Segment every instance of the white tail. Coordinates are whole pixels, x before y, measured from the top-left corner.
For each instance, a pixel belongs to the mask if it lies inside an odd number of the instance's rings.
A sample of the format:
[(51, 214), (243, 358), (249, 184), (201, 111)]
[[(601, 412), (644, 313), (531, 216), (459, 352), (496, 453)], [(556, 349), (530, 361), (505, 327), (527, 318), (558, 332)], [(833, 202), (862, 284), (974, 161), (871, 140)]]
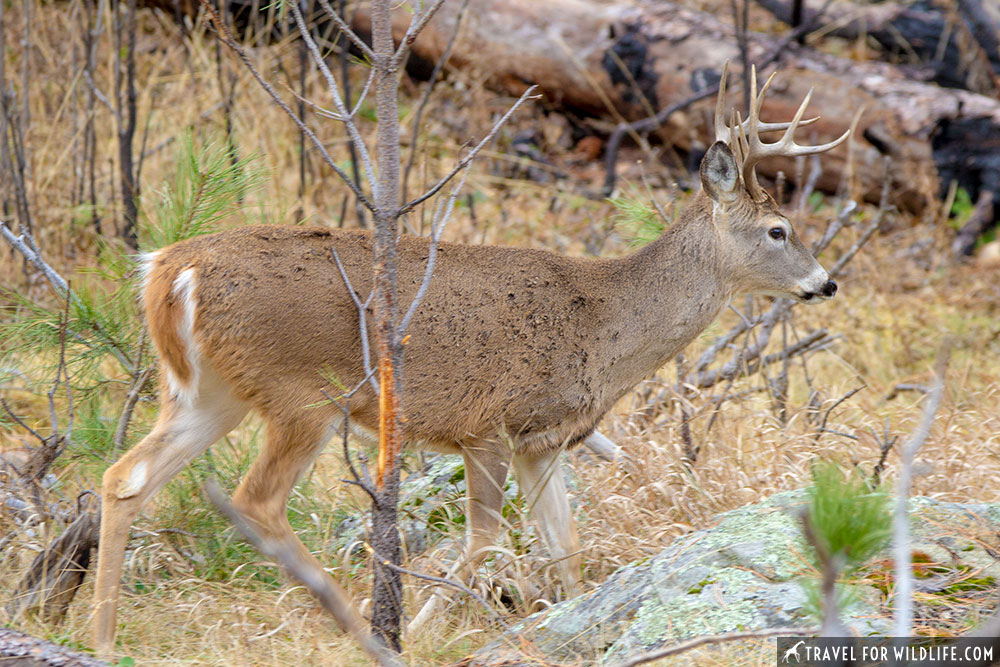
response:
[[(764, 154), (827, 150), (843, 140), (809, 149), (790, 141), (805, 106), (790, 124), (760, 124), (756, 94), (747, 123), (720, 126), (720, 136), (700, 165), (703, 189), (659, 240), (620, 260), (572, 258), (541, 250), (441, 244), (431, 287), (409, 327), (404, 386), (405, 439), (411, 446), (464, 455), (468, 492), (468, 554), (458, 569), (475, 570), (499, 528), (504, 483), (512, 462), (568, 593), (576, 590), (580, 575), (579, 547), (557, 459), (559, 452), (591, 436), (598, 421), (624, 393), (665, 363), (708, 326), (735, 293), (770, 294), (812, 303), (833, 296), (836, 286), (796, 236), (787, 218), (757, 184), (752, 165)], [(371, 290), (371, 236), (366, 232), (286, 227), (247, 227), (176, 244), (148, 256), (144, 301), (149, 330), (159, 353), (163, 380), (160, 417), (152, 432), (104, 473), (102, 492), (102, 521), (93, 628), (97, 649), (106, 653), (112, 645), (123, 556), (131, 523), (144, 503), (179, 471), (239, 423), (247, 411), (254, 408), (266, 422), (267, 442), (234, 495), (234, 503), (272, 538), (300, 551), (320, 573), (324, 570), (293, 534), (285, 513), (290, 490), (340, 424), (339, 409), (317, 406), (331, 374), (348, 387), (364, 379), (357, 312), (333, 259), (334, 248), (355, 289), (363, 295)], [(403, 236), (399, 244), (399, 302), (408, 303), (419, 287), (427, 259), (428, 239)], [(377, 398), (367, 386), (351, 399), (351, 423), (370, 433), (377, 429)], [(763, 144), (756, 133), (776, 129), (787, 131), (778, 144)]]

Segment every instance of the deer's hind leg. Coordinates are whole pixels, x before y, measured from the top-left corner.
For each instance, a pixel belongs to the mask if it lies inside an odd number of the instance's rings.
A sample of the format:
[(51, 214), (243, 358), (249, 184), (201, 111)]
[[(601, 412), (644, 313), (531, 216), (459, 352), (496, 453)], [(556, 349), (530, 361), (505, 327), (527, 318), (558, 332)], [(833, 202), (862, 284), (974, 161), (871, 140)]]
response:
[(99, 655), (110, 655), (116, 627), (116, 614), (125, 552), (131, 525), (147, 501), (194, 459), (220, 438), (237, 426), (248, 410), (248, 406), (238, 400), (223, 386), (209, 369), (205, 369), (199, 381), (198, 391), (181, 398), (170, 397), (166, 392), (158, 420), (151, 432), (104, 473), (101, 490), (101, 521), (93, 615), (91, 622), (93, 640)]
[[(346, 603), (349, 598), (346, 592), (325, 570), (321, 562), (312, 555), (294, 532), (288, 520), (287, 509), (288, 498), (293, 487), (313, 462), (334, 433), (340, 421), (329, 419), (329, 415), (318, 409), (299, 409), (294, 411), (295, 419), (269, 416), (267, 422), (267, 438), (263, 448), (233, 495), (233, 505), (251, 522), (262, 537), (271, 542), (302, 570), (310, 581), (303, 581), (314, 593), (317, 589), (317, 578), (325, 581), (332, 594)], [(345, 630), (364, 633), (365, 623), (349, 604), (341, 604), (341, 614), (335, 619)]]

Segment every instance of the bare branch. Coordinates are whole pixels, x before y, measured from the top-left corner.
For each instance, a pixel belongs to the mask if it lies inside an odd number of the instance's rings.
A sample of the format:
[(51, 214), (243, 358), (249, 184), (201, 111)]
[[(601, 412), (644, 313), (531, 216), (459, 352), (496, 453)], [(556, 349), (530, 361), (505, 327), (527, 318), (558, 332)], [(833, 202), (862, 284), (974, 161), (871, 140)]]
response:
[(127, 395), (123, 405), (113, 439), (113, 446), (115, 451), (119, 451), (124, 445), (125, 440), (134, 409), (146, 384), (153, 373), (154, 367), (150, 366), (143, 370), (133, 377), (130, 389)]
[(866, 387), (866, 385), (860, 385), (845, 394), (831, 405), (825, 412), (820, 425), (814, 438), (814, 442), (818, 441), (821, 433), (826, 431), (826, 427), (829, 417), (833, 410), (837, 408), (841, 404), (855, 395)]
[(512, 106), (497, 122), (486, 136), (463, 158), (459, 161), (451, 171), (423, 194), (402, 206), (398, 213), (402, 215), (409, 212), (418, 205), (436, 194), (457, 174), (471, 163), (482, 149), (496, 136), (500, 129), (524, 101), (528, 99), (538, 87), (532, 84)]
[(331, 248), (331, 252), (343, 280), (359, 314), (359, 324), (364, 368), (367, 378), (376, 394), (380, 394), (379, 383), (374, 376), (375, 372), (371, 364), (371, 358), (367, 330), (367, 310), (374, 296), (374, 290), (368, 297), (365, 302), (361, 302), (348, 277), (335, 248)]
[(896, 586), (893, 597), (894, 616), (893, 635), (899, 637), (910, 636), (912, 631), (913, 579), (909, 515), (908, 508), (914, 457), (927, 438), (943, 394), (944, 378), (950, 355), (951, 341), (946, 339), (942, 345), (935, 364), (935, 378), (925, 403), (920, 424), (900, 449), (900, 466), (898, 474), (896, 508), (893, 518), (893, 551)]
[(344, 20), (329, 4), (328, 0), (319, 0), (321, 6), (328, 16), (356, 47), (372, 62), (375, 58), (374, 54), (369, 45), (356, 34)]
[(729, 642), (778, 636), (812, 636), (818, 634), (820, 628), (812, 627), (778, 627), (751, 631), (705, 636), (699, 637), (664, 648), (642, 653), (615, 665), (615, 667), (635, 667), (655, 661), (666, 657), (683, 653), (702, 646)]
[(351, 141), (359, 155), (367, 178), (370, 184), (376, 183), (375, 173), (369, 152), (357, 128), (340, 92), (338, 85), (310, 33), (297, 2), (288, 3), (294, 17), (301, 36), (314, 60), (326, 80), (329, 91), (339, 115), (338, 120), (344, 123)]
[(838, 214), (828, 225), (823, 237), (811, 248), (812, 254), (817, 257), (826, 249), (839, 232), (843, 229), (850, 217), (857, 208), (857, 203), (853, 200), (847, 200)]
[(445, 226), (453, 210), (456, 199), (466, 180), (471, 166), (470, 162), (460, 181), (454, 186), (444, 206), (439, 206), (432, 220), (431, 238), (429, 244), (427, 264), (422, 282), (399, 327), (399, 336), (403, 335), (409, 323), (426, 294), (435, 266), (439, 242)]
[[(0, 219), (0, 235), (31, 264), (44, 275), (58, 296), (63, 299), (69, 298), (74, 305), (79, 305), (78, 297), (69, 288), (68, 282), (50, 265), (43, 258), (31, 234), (26, 230), (15, 236), (5, 222)], [(112, 355), (127, 369), (133, 369), (133, 364), (116, 340), (111, 336), (96, 322), (88, 322), (104, 339), (109, 344)], [(91, 346), (91, 344), (74, 331), (74, 337), (86, 345)]]
[(0, 395), (0, 405), (8, 415), (12, 419), (21, 427), (27, 431), (44, 445), (46, 438), (32, 428), (18, 416), (6, 402), (4, 398)]
[(851, 260), (855, 255), (871, 238), (879, 229), (886, 214), (895, 210), (889, 203), (889, 194), (891, 182), (889, 175), (890, 158), (886, 157), (884, 161), (883, 186), (879, 207), (869, 226), (865, 229), (854, 245), (838, 258), (837, 262), (832, 266), (828, 272), (831, 277), (836, 277)]
[(327, 575), (310, 563), (299, 553), (298, 545), (285, 543), (263, 535), (257, 529), (252, 520), (233, 506), (213, 479), (208, 479), (203, 487), (205, 494), (221, 514), (231, 521), (240, 533), (262, 554), (278, 563), (295, 578), (303, 583), (312, 594), (317, 597), (326, 611), (332, 615), (340, 628), (349, 634), (378, 665), (385, 667), (402, 667), (403, 663), (376, 640), (367, 630), (361, 616), (354, 607), (345, 591)]
[(469, 596), (479, 603), (489, 613), (492, 618), (506, 630), (511, 630), (510, 626), (482, 596), (460, 582), (450, 579), (431, 575), (407, 569), (392, 563), (383, 557), (369, 544), (374, 557), (379, 559), (382, 565), (394, 571), (420, 579), (451, 587)]
[(410, 152), (403, 176), (403, 195), (404, 199), (408, 196), (407, 187), (411, 170), (415, 160), (421, 122), (425, 108), (429, 101), (439, 77), (450, 56), (456, 42), (465, 13), (470, 0), (463, 0), (457, 14), (454, 27), (449, 41), (440, 57), (436, 63), (423, 94), (416, 108), (410, 132)]
[(0, 220), (0, 235), (31, 264), (43, 274), (61, 298), (65, 298), (69, 292), (68, 282), (42, 258), (33, 239), (28, 231), (23, 230), (16, 237), (5, 221)]
[(403, 38), (392, 59), (392, 68), (396, 69), (404, 62), (411, 46), (419, 34), (438, 10), (443, 4), (445, 0), (435, 0), (434, 4), (430, 5), (424, 12), (415, 14)]
[(341, 179), (355, 195), (362, 204), (370, 210), (375, 211), (374, 205), (362, 192), (359, 185), (345, 172), (339, 167), (329, 154), (323, 144), (315, 134), (298, 116), (277, 93), (274, 89), (261, 75), (245, 51), (234, 39), (226, 26), (208, 0), (199, 0), (209, 16), (218, 38), (232, 51), (237, 55), (254, 78), (271, 98), (274, 103), (292, 119), (298, 129), (309, 138), (326, 163)]

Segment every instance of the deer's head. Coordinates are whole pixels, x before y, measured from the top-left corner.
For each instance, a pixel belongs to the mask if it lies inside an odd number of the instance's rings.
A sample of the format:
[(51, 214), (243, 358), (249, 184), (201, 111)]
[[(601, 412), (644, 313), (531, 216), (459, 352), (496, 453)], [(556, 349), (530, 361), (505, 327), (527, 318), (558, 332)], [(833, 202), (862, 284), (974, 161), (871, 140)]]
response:
[[(837, 292), (836, 284), (799, 239), (789, 220), (757, 181), (755, 165), (766, 157), (807, 155), (830, 150), (847, 139), (849, 131), (831, 143), (815, 146), (801, 146), (795, 143), (793, 135), (798, 126), (813, 123), (817, 118), (801, 120), (812, 92), (805, 97), (791, 122), (767, 123), (758, 120), (765, 93), (773, 78), (769, 78), (758, 95), (755, 69), (752, 74), (749, 117), (743, 122), (737, 114), (727, 126), (723, 110), (727, 67), (723, 68), (715, 117), (716, 139), (701, 163), (700, 174), (704, 191), (710, 201), (712, 222), (719, 236), (721, 253), (735, 292), (770, 295), (811, 303), (831, 298)], [(760, 140), (760, 132), (784, 131), (779, 141), (769, 143)]]

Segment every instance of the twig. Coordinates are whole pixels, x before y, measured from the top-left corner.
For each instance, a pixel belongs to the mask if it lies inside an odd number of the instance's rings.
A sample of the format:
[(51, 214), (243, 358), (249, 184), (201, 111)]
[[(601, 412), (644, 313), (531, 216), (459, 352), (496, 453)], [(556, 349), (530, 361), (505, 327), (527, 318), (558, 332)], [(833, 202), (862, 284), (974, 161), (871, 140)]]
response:
[(499, 623), (506, 630), (510, 630), (511, 626), (497, 613), (490, 603), (477, 593), (460, 582), (450, 579), (431, 575), (407, 569), (392, 563), (384, 557), (369, 544), (371, 550), (374, 557), (379, 559), (382, 565), (401, 574), (451, 587), (469, 596), (479, 603), (490, 615), (492, 619)]
[(375, 211), (375, 206), (365, 195), (361, 190), (359, 184), (349, 177), (336, 163), (327, 151), (323, 143), (308, 126), (304, 124), (295, 112), (277, 93), (274, 89), (261, 75), (244, 49), (236, 42), (225, 23), (221, 19), (209, 0), (199, 0), (210, 17), (218, 38), (237, 55), (254, 78), (270, 97), (274, 103), (292, 119), (298, 129), (308, 137), (325, 162), (342, 180), (364, 206), (370, 210)]
[(884, 435), (880, 438), (873, 428), (871, 430), (880, 450), (880, 457), (873, 468), (871, 488), (876, 488), (880, 482), (880, 477), (885, 467), (887, 457), (892, 448), (898, 440), (899, 435), (890, 437), (889, 424), (889, 419), (886, 417), (884, 428)]
[(839, 232), (843, 229), (850, 217), (857, 208), (857, 203), (853, 200), (848, 200), (844, 204), (842, 209), (837, 215), (828, 225), (823, 237), (812, 246), (811, 251), (815, 258), (826, 249)]
[(344, 590), (327, 575), (305, 560), (299, 552), (296, 545), (287, 544), (263, 535), (250, 519), (232, 505), (214, 479), (208, 479), (203, 486), (205, 494), (221, 514), (231, 521), (240, 533), (261, 553), (277, 562), (294, 577), (303, 583), (306, 587), (320, 602), (326, 611), (332, 615), (341, 629), (348, 633), (378, 665), (388, 667), (402, 667), (403, 663), (376, 640), (366, 629), (362, 617), (355, 608)]
[(0, 235), (31, 264), (45, 276), (48, 281), (55, 289), (58, 295), (64, 299), (69, 292), (68, 282), (48, 264), (44, 260), (39, 253), (30, 232), (23, 228), (16, 237), (5, 221), (0, 220)]
[(373, 61), (375, 57), (374, 53), (367, 43), (358, 36), (343, 19), (329, 4), (328, 0), (319, 0), (321, 6), (327, 15), (337, 26), (341, 31), (362, 53), (369, 61)]
[[(349, 449), (349, 425), (350, 413), (349, 400), (351, 395), (366, 383), (367, 378), (359, 383), (350, 393), (337, 398), (332, 397), (325, 389), (320, 392), (342, 412), (343, 417), (341, 437), (345, 461), (354, 479), (344, 481), (358, 486), (367, 493), (375, 506), (379, 505), (380, 499), (376, 492), (367, 468), (363, 463), (362, 472), (364, 476), (363, 480), (355, 467)], [(340, 400), (346, 400), (348, 404), (342, 404)]]
[(429, 243), (427, 264), (421, 284), (398, 328), (400, 337), (404, 334), (411, 320), (424, 297), (429, 286), (435, 266), (440, 239), (445, 226), (450, 218), (458, 195), (464, 185), (472, 163), (463, 174), (461, 179), (453, 188), (444, 206), (438, 206), (432, 219), (431, 237)]
[(908, 510), (913, 461), (916, 454), (927, 438), (943, 393), (944, 378), (950, 355), (951, 341), (947, 338), (942, 345), (935, 363), (935, 378), (925, 404), (920, 424), (903, 445), (900, 452), (901, 463), (898, 474), (896, 508), (893, 518), (893, 553), (895, 564), (896, 585), (893, 597), (894, 616), (893, 635), (897, 637), (911, 636), (913, 608), (913, 579), (909, 515)]
[(808, 200), (814, 190), (819, 179), (822, 174), (822, 165), (818, 155), (814, 153), (809, 160), (810, 164), (810, 171), (808, 176), (804, 185), (800, 183), (801, 188), (798, 197), (798, 202), (796, 208), (800, 217), (808, 201)]
[(374, 289), (369, 295), (365, 302), (361, 302), (348, 277), (335, 248), (331, 247), (331, 252), (350, 296), (355, 305), (359, 315), (359, 325), (364, 368), (367, 377), (377, 396), (380, 392), (379, 383), (374, 377), (375, 371), (372, 366), (367, 330), (367, 310), (374, 296)]
[(739, 632), (699, 637), (664, 648), (643, 653), (629, 658), (623, 662), (617, 663), (614, 667), (634, 667), (645, 664), (670, 656), (680, 654), (705, 645), (778, 636), (813, 636), (819, 632), (819, 628), (813, 627), (778, 627), (776, 628), (767, 628), (755, 631)]
[(419, 136), (419, 130), (424, 111), (428, 103), (441, 72), (449, 59), (457, 39), (464, 16), (470, 0), (463, 0), (457, 14), (454, 27), (448, 43), (439, 59), (435, 64), (426, 88), (416, 108), (410, 132), (410, 154), (403, 173), (402, 190), (404, 201), (408, 196), (408, 188), (409, 176), (415, 160)]
[(879, 207), (869, 226), (864, 230), (854, 245), (838, 258), (837, 262), (832, 266), (828, 272), (831, 278), (839, 275), (842, 270), (879, 229), (886, 214), (895, 210), (889, 203), (889, 197), (891, 180), (889, 176), (890, 158), (886, 157), (883, 163), (883, 185)]
[(366, 145), (353, 121), (352, 112), (348, 110), (335, 79), (332, 74), (310, 33), (297, 2), (291, 2), (287, 4), (290, 7), (300, 33), (312, 57), (325, 79), (332, 99), (339, 115), (336, 119), (344, 123), (346, 129), (351, 142), (359, 154), (366, 178), (371, 185), (376, 183), (375, 171)]
[(490, 131), (470, 152), (455, 165), (453, 169), (423, 194), (402, 206), (397, 214), (402, 215), (412, 210), (421, 203), (438, 193), (459, 171), (468, 166), (480, 151), (493, 139), (500, 129), (525, 100), (531, 97), (538, 86), (531, 85), (512, 106), (494, 125)]
[(852, 397), (867, 386), (865, 385), (860, 385), (845, 394), (837, 400), (826, 410), (822, 419), (816, 435), (814, 438), (814, 443), (818, 441), (821, 433), (826, 431), (826, 426), (831, 413), (835, 409), (841, 404)]
[(131, 386), (123, 405), (113, 439), (113, 451), (118, 452), (123, 447), (134, 409), (146, 384), (153, 373), (155, 367), (150, 366), (140, 372), (137, 376), (133, 376)]
[(392, 58), (391, 69), (397, 69), (405, 60), (411, 46), (419, 34), (443, 4), (445, 0), (435, 0), (434, 4), (429, 6), (423, 13), (416, 13), (412, 19), (405, 34)]

